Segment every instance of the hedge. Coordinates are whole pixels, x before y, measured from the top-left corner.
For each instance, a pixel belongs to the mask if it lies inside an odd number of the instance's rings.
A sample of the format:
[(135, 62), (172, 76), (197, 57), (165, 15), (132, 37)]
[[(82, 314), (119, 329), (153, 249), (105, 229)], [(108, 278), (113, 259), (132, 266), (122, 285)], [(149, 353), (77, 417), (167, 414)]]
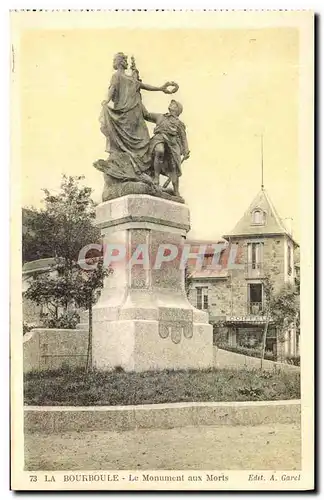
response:
[[(225, 350), (232, 352), (258, 358), (261, 358), (261, 350), (253, 348), (249, 348), (240, 346), (233, 346), (226, 344), (220, 343), (216, 346), (218, 347)], [(270, 351), (265, 351), (264, 359), (272, 360), (272, 361), (276, 360), (276, 358), (274, 354)]]

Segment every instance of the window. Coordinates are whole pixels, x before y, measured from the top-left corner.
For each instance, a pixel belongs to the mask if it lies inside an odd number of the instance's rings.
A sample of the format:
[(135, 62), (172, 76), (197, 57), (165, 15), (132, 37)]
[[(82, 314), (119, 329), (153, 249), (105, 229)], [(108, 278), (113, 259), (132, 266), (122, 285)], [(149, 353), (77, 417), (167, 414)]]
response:
[(208, 287), (198, 287), (196, 288), (197, 298), (197, 308), (200, 309), (208, 309)]
[(203, 307), (204, 309), (208, 309), (208, 290), (206, 287), (205, 292), (203, 295)]
[(263, 307), (263, 287), (262, 283), (249, 283), (248, 286), (249, 309), (248, 313), (257, 315), (262, 313)]
[(262, 302), (262, 283), (253, 283), (249, 284), (249, 294), (250, 302)]
[(260, 225), (264, 224), (265, 216), (264, 218), (264, 213), (261, 209), (257, 209), (252, 212), (252, 224), (256, 224)]
[(256, 243), (248, 243), (248, 264), (249, 268), (254, 270), (256, 269), (260, 269), (262, 265), (263, 261), (263, 243), (259, 242), (254, 242)]

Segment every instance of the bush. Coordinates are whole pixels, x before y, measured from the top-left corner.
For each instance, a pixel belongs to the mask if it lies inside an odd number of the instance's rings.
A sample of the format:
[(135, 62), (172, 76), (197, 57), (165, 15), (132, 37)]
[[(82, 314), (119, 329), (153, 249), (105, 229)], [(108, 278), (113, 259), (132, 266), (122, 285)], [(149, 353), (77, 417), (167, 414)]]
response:
[(288, 356), (286, 359), (287, 363), (290, 364), (297, 366), (300, 366), (300, 356)]
[(48, 328), (72, 329), (75, 329), (80, 320), (80, 318), (79, 314), (75, 311), (68, 311), (60, 316), (59, 318), (47, 318), (45, 321), (45, 326)]
[(33, 325), (26, 322), (24, 322), (23, 325), (23, 335), (24, 335), (32, 330), (32, 329), (37, 328), (37, 325)]
[(214, 324), (213, 327), (213, 344), (215, 345), (222, 344), (226, 344), (227, 340), (228, 328), (220, 324)]
[[(261, 358), (261, 350), (259, 349), (245, 347), (239, 346), (231, 346), (227, 344), (218, 344), (217, 348), (218, 347), (225, 350), (232, 352), (258, 358)], [(274, 354), (270, 351), (265, 351), (264, 359), (275, 361), (276, 359)]]

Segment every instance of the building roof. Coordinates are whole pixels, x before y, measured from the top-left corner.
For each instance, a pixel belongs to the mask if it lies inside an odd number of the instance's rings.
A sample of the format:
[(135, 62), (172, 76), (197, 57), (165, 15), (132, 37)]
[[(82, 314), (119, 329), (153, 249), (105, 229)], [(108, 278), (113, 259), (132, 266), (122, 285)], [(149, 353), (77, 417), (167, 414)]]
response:
[[(206, 247), (203, 263), (201, 267), (197, 269), (195, 268), (197, 259), (189, 258), (187, 263), (190, 275), (191, 278), (196, 280), (215, 279), (226, 279), (228, 276), (228, 269), (227, 262), (228, 260), (229, 246), (227, 241), (223, 239), (218, 239), (214, 241), (208, 240), (189, 240), (185, 243), (190, 245), (191, 253), (193, 254), (198, 253), (201, 247)], [(212, 261), (215, 253), (219, 254), (218, 263), (211, 267)]]
[(40, 259), (32, 261), (26, 262), (23, 266), (22, 272), (25, 273), (29, 273), (45, 271), (49, 270), (54, 264), (55, 266), (55, 258), (42, 258), (44, 259)]
[[(296, 244), (297, 244), (292, 235), (284, 224), (272, 202), (267, 191), (263, 188), (258, 193), (242, 217), (238, 222), (232, 231), (223, 236), (226, 240), (234, 236), (238, 236), (245, 237), (243, 236), (280, 235), (287, 235)], [(252, 212), (257, 209), (261, 209), (265, 214), (265, 224), (256, 224), (252, 223)]]

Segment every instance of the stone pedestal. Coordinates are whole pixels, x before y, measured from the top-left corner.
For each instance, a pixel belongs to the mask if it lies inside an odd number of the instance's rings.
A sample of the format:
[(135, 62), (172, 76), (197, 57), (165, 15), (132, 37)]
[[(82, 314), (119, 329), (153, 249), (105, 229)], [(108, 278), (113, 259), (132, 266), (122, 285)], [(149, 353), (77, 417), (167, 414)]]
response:
[[(99, 300), (93, 310), (93, 350), (92, 357), (94, 367), (105, 370), (121, 367), (128, 371), (137, 371), (171, 369), (204, 368), (211, 366), (213, 362), (212, 341), (212, 327), (208, 322), (208, 314), (193, 307), (188, 301), (184, 286), (184, 270), (179, 266), (182, 249), (186, 234), (189, 229), (189, 208), (183, 204), (147, 195), (128, 195), (99, 204), (97, 208), (96, 224), (101, 229), (104, 245), (121, 245), (126, 247), (126, 258), (111, 265), (113, 272), (107, 277)], [(154, 268), (157, 252), (167, 255), (167, 250), (163, 253), (163, 244), (176, 245), (180, 250), (177, 258), (161, 264), (160, 269)], [(144, 257), (142, 264), (131, 265), (131, 255), (134, 259), (137, 251), (137, 257)], [(148, 266), (147, 256), (150, 262)]]

